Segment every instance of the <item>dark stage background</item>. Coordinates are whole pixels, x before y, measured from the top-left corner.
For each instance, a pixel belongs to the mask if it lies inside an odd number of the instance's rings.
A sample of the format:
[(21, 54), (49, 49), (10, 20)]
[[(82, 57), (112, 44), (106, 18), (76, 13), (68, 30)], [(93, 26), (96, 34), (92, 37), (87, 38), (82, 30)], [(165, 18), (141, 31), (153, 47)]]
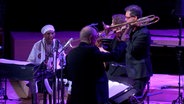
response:
[(103, 21), (107, 24), (111, 24), (111, 15), (117, 13), (124, 13), (124, 9), (126, 5), (133, 4), (137, 4), (141, 6), (144, 12), (143, 13), (144, 16), (154, 14), (160, 17), (160, 21), (158, 23), (148, 26), (153, 29), (163, 28), (161, 29), (167, 28), (165, 29), (172, 28), (177, 28), (178, 26), (178, 17), (174, 15), (176, 0), (64, 0), (66, 1), (60, 0), (47, 0), (49, 1), (43, 0), (1, 0), (5, 3), (0, 5), (4, 5), (5, 12), (4, 19), (5, 28), (6, 28), (11, 31), (40, 31), (40, 28), (44, 25), (48, 23), (54, 24), (57, 30), (57, 31), (68, 30), (79, 30), (85, 25), (93, 23), (99, 23), (98, 28), (101, 29), (102, 21)]
[[(175, 15), (176, 0), (0, 0), (0, 42), (0, 46), (4, 47), (0, 51), (1, 57), (8, 58), (12, 59), (11, 54), (12, 49), (11, 44), (10, 33), (14, 31), (40, 32), (41, 27), (46, 24), (53, 24), (57, 31), (79, 31), (83, 26), (88, 25), (94, 23), (98, 23), (97, 29), (103, 30), (102, 25), (102, 20), (107, 24), (111, 24), (111, 16), (116, 13), (124, 13), (124, 8), (128, 5), (133, 4), (137, 4), (142, 7), (143, 11), (143, 16), (152, 15), (152, 14), (156, 15), (160, 17), (160, 21), (158, 23), (147, 26), (151, 29), (178, 29), (179, 27), (178, 19), (179, 17)], [(175, 56), (175, 51), (173, 47), (167, 55), (168, 49), (156, 47), (152, 49), (153, 65), (155, 73), (178, 73), (177, 70), (173, 70), (170, 68), (178, 68), (177, 64), (177, 60)], [(168, 70), (167, 72), (161, 69)], [(170, 60), (167, 59), (169, 56)]]

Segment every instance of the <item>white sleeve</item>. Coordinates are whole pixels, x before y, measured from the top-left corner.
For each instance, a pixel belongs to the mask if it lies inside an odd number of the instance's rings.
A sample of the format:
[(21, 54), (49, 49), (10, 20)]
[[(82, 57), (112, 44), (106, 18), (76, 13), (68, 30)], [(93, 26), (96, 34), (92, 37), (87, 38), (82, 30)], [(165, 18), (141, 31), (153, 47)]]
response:
[(33, 46), (31, 51), (28, 57), (27, 61), (31, 62), (35, 62), (36, 60), (36, 47), (34, 43), (34, 46)]

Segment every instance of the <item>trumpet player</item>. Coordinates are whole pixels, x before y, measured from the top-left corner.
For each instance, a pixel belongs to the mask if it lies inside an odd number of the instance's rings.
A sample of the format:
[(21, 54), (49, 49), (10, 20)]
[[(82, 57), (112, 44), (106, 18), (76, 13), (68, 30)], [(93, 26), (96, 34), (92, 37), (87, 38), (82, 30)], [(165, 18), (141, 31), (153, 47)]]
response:
[[(104, 33), (105, 39), (111, 39), (110, 43), (109, 44), (105, 44), (101, 43), (103, 44), (102, 46), (105, 50), (110, 51), (114, 49), (116, 47), (118, 47), (118, 50), (121, 55), (117, 60), (109, 62), (106, 62), (105, 64), (107, 72), (107, 77), (108, 75), (109, 80), (116, 81), (125, 83), (127, 82), (124, 82), (125, 78), (124, 76), (126, 76), (126, 72), (124, 68), (125, 67), (121, 67), (119, 66), (124, 66), (125, 64), (125, 55), (126, 43), (123, 41), (121, 41), (121, 37), (124, 32), (125, 31), (121, 29), (123, 28), (121, 27), (114, 29), (110, 30), (110, 28), (118, 24), (121, 24), (126, 22), (125, 19), (125, 15), (123, 14), (113, 14), (111, 18), (112, 18), (112, 21), (110, 26), (106, 25), (104, 25), (105, 31), (104, 29)], [(100, 48), (101, 50), (101, 47)]]
[[(152, 70), (152, 65), (150, 57), (150, 47), (151, 39), (149, 31), (147, 27), (145, 26), (139, 26), (138, 22), (137, 24), (130, 25), (132, 24), (126, 25), (128, 26), (126, 30), (125, 31), (129, 34), (128, 38), (127, 36), (122, 37), (121, 40), (126, 42), (127, 43), (126, 52), (126, 70), (128, 77), (132, 79), (133, 81), (133, 86), (136, 90), (136, 92), (135, 96), (139, 96), (140, 97), (144, 95), (143, 91), (144, 92), (146, 84), (149, 82), (151, 76), (153, 75)], [(143, 16), (142, 15), (143, 12), (140, 6), (136, 5), (130, 5), (126, 7), (125, 8), (125, 19), (127, 23), (130, 23), (136, 21)]]
[(113, 14), (111, 18), (112, 18), (111, 25), (108, 25), (103, 22), (102, 22), (104, 30), (99, 32), (99, 37), (105, 39), (112, 39), (116, 37), (114, 36), (120, 35), (124, 32), (122, 31), (127, 27), (125, 26), (124, 26), (116, 28), (110, 28), (116, 26), (117, 25), (125, 23), (125, 15), (123, 14)]
[[(110, 51), (113, 47), (115, 44), (116, 46), (116, 41), (120, 41), (121, 39), (121, 37), (123, 33), (122, 29), (121, 29), (122, 27), (111, 29), (111, 27), (116, 26), (114, 25), (120, 24), (125, 22), (125, 15), (123, 14), (113, 14), (111, 18), (112, 18), (112, 20), (111, 25), (106, 25), (103, 21), (103, 25), (104, 29), (103, 31), (99, 33), (100, 37), (98, 41), (98, 43), (101, 43), (96, 46), (99, 46), (101, 48), (102, 46), (105, 50)], [(101, 41), (105, 40), (103, 41), (108, 40), (109, 40), (109, 44), (103, 44), (103, 42)]]

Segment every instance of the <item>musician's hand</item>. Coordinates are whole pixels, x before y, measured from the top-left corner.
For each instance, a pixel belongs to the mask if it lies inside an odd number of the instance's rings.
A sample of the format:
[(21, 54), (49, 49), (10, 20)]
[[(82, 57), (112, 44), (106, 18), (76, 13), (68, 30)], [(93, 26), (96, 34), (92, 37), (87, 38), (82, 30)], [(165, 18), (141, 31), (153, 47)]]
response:
[(130, 25), (126, 25), (126, 29), (124, 30), (122, 35), (121, 38), (122, 41), (126, 41), (129, 40), (130, 36), (129, 38), (129, 34), (131, 30), (131, 26)]
[(51, 57), (49, 57), (47, 63), (46, 62), (47, 69), (51, 70), (52, 68), (53, 70), (53, 58)]
[(105, 29), (106, 29), (110, 27), (110, 26), (106, 24), (103, 22), (102, 22), (104, 30)]
[(106, 50), (102, 47), (98, 47), (101, 52), (110, 52)]
[(101, 47), (102, 43), (101, 38), (98, 38), (96, 41), (95, 45), (98, 47)]

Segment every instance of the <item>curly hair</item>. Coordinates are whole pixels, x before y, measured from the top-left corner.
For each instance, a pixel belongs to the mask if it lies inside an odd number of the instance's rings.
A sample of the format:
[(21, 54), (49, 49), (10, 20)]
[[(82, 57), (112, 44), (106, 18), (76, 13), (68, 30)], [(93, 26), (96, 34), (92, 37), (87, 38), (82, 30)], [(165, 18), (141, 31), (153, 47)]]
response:
[(114, 24), (119, 24), (125, 22), (125, 15), (121, 14), (114, 14), (113, 16), (112, 14), (112, 19)]

